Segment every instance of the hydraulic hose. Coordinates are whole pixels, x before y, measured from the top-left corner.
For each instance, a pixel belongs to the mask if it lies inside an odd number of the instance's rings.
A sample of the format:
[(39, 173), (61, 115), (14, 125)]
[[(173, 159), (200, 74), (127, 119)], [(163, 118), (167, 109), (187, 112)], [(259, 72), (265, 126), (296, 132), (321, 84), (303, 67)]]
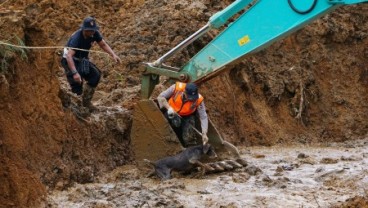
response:
[(288, 0), (288, 3), (289, 5), (292, 9), (294, 11), (297, 13), (302, 14), (306, 14), (312, 11), (316, 5), (317, 1), (318, 0), (314, 0), (310, 8), (306, 10), (303, 11), (296, 8), (291, 1), (292, 0)]

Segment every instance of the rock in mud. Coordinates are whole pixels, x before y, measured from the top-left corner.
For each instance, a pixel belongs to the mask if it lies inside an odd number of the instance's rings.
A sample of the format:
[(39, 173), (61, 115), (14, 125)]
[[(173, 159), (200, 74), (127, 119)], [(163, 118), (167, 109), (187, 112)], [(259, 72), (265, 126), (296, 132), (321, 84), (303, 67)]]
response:
[(249, 165), (251, 166), (246, 167), (244, 171), (249, 174), (249, 175), (254, 176), (260, 173), (262, 173), (262, 170), (259, 168), (253, 165)]

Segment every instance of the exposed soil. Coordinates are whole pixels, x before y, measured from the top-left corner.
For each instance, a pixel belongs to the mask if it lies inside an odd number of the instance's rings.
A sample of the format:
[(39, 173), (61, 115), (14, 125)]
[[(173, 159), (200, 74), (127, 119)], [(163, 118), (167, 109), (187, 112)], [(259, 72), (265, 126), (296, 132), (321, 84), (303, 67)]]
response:
[[(204, 201), (198, 206), (281, 206), (283, 200), (293, 206), (321, 207), (330, 206), (367, 206), (367, 193), (361, 188), (367, 185), (366, 157), (368, 126), (368, 4), (345, 6), (323, 17), (287, 38), (277, 42), (266, 49), (245, 58), (241, 63), (229, 68), (222, 74), (203, 84), (200, 89), (204, 96), (209, 115), (225, 138), (243, 149), (244, 157), (262, 170), (263, 174), (248, 177), (245, 170), (217, 175), (210, 175), (200, 179), (179, 178), (162, 184), (157, 180), (144, 178), (142, 173), (136, 170), (130, 144), (130, 133), (134, 104), (139, 101), (140, 83), (140, 63), (155, 60), (205, 24), (210, 16), (233, 1), (195, 1), (111, 0), (101, 1), (87, 0), (83, 2), (58, 0), (0, 0), (0, 41), (29, 46), (63, 46), (69, 37), (79, 26), (83, 18), (89, 15), (96, 16), (104, 37), (122, 59), (123, 64), (115, 64), (107, 57), (98, 53), (91, 53), (93, 60), (103, 71), (103, 78), (94, 97), (94, 103), (100, 110), (85, 119), (78, 118), (72, 110), (80, 98), (71, 95), (59, 63), (61, 48), (21, 50), (0, 45), (0, 57), (2, 61), (0, 77), (0, 207), (80, 206), (89, 207), (105, 207), (124, 206), (120, 201), (136, 194), (145, 195), (152, 199), (146, 205), (134, 197), (126, 205), (151, 206), (184, 205), (191, 200)], [(169, 60), (168, 64), (180, 66), (203, 47), (217, 31), (212, 31), (210, 35), (196, 41), (181, 53)], [(298, 151), (310, 156), (315, 164), (302, 164), (289, 171), (283, 171), (281, 176), (274, 176), (277, 166), (290, 165), (301, 162), (295, 155)], [(235, 197), (226, 201), (217, 197), (220, 192), (218, 184), (223, 184), (227, 191), (242, 195), (247, 190), (253, 194), (242, 203)], [(156, 196), (155, 187), (169, 195), (162, 199)], [(318, 175), (336, 171), (319, 180)], [(330, 160), (322, 161), (324, 157), (331, 158), (334, 164), (325, 164)], [(283, 199), (276, 199), (274, 194), (280, 192)], [(254, 158), (253, 154), (264, 155), (264, 158)], [(122, 187), (129, 189), (119, 196)], [(323, 165), (324, 169), (319, 173), (314, 172)], [(206, 183), (210, 189), (200, 188)], [(300, 109), (301, 94), (304, 102)], [(241, 183), (233, 182), (240, 177)], [(346, 200), (347, 205), (338, 204)]]

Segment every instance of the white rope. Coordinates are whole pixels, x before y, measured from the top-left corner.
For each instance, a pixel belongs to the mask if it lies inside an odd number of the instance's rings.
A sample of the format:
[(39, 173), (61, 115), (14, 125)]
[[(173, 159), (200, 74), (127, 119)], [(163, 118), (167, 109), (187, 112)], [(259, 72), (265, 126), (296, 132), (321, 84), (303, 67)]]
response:
[(70, 47), (62, 46), (28, 46), (16, 45), (8, 43), (1, 41), (0, 40), (0, 45), (5, 45), (17, 48), (30, 49), (61, 49), (66, 48), (75, 50), (91, 52), (104, 54), (107, 55), (109, 54), (107, 53), (102, 51), (90, 50), (83, 49)]

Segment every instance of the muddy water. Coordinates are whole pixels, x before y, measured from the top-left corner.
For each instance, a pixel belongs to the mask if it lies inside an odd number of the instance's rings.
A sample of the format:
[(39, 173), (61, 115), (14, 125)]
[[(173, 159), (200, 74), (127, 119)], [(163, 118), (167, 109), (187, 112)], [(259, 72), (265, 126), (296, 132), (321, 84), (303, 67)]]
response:
[(139, 170), (134, 166), (123, 166), (98, 179), (98, 182), (89, 184), (77, 184), (67, 190), (51, 192), (48, 198), (50, 207), (328, 207), (344, 201), (354, 196), (367, 194), (368, 180), (368, 138), (362, 140), (336, 144), (307, 146), (279, 147), (263, 147), (241, 148), (242, 156), (250, 163), (247, 167), (228, 172), (197, 177), (193, 175), (184, 176), (176, 174), (174, 179), (162, 182), (155, 178), (145, 178), (146, 171)]

